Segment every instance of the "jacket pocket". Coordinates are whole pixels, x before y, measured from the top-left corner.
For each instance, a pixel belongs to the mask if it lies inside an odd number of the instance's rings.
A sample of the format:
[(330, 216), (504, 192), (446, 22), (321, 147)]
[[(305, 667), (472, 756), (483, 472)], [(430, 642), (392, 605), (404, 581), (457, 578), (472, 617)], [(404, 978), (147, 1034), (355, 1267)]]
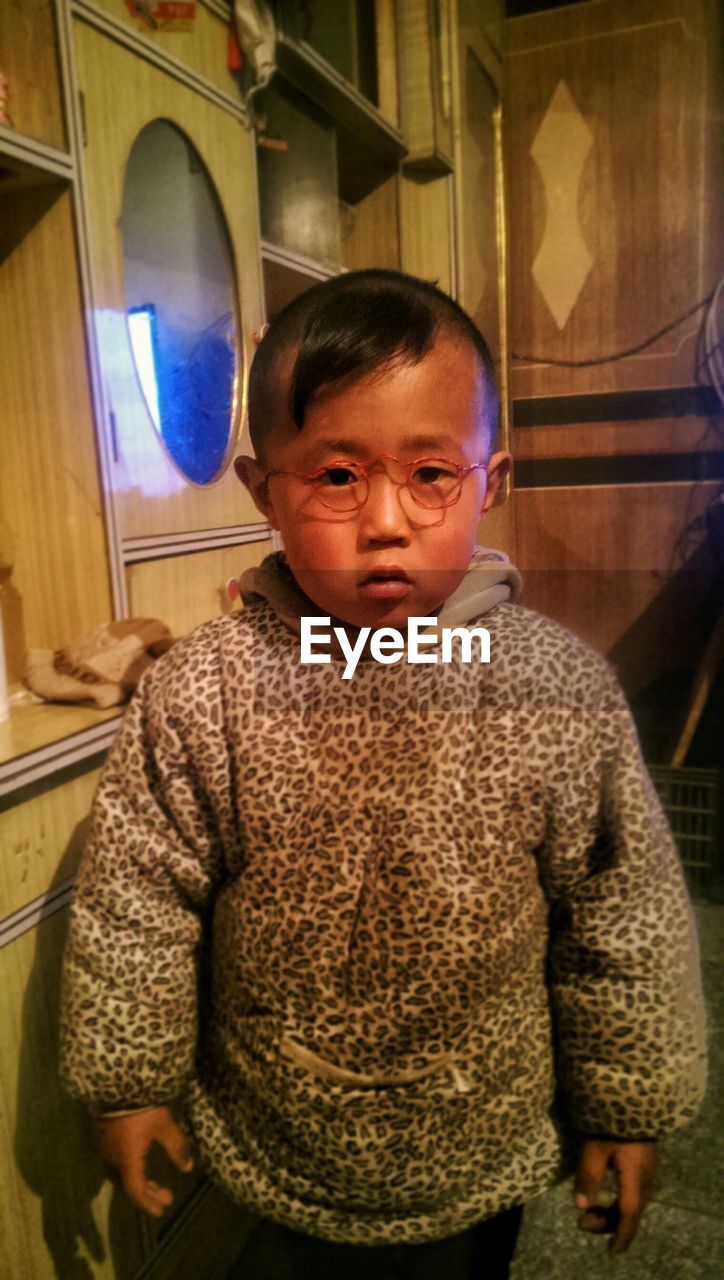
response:
[(359, 1073), (337, 1066), (300, 1043), (287, 1033), (280, 1040), (280, 1055), (321, 1080), (361, 1090), (376, 1090), (413, 1085), (436, 1075), (443, 1076), (447, 1069), (453, 1079), (462, 1080), (460, 1072), (452, 1066), (452, 1052), (437, 1055), (423, 1069), (391, 1072)]
[(472, 1093), (451, 1052), (439, 1054), (418, 1071), (359, 1073), (335, 1065), (286, 1033), (280, 1038), (275, 1106), (293, 1161), (332, 1203), (354, 1204), (359, 1210), (379, 1212), (413, 1212), (430, 1203), (439, 1204), (468, 1193), (479, 1146), (471, 1140), (471, 1117), (475, 1108)]

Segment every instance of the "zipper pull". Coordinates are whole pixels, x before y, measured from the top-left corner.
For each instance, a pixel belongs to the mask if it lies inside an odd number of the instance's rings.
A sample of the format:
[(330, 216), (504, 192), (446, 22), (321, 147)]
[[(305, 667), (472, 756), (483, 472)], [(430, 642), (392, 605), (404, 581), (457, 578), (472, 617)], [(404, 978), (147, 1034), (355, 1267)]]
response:
[(466, 1094), (471, 1092), (472, 1087), (470, 1083), (454, 1064), (450, 1069), (454, 1085), (457, 1092), (462, 1094)]

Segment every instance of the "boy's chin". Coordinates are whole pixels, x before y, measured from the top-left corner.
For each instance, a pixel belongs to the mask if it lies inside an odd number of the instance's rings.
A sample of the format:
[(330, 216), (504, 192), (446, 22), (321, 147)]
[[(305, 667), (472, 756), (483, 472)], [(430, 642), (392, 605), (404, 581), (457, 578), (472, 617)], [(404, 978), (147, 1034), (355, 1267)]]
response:
[(342, 624), (356, 628), (369, 627), (375, 629), (390, 627), (404, 632), (411, 617), (436, 617), (464, 574), (435, 574), (429, 582), (380, 582), (360, 585), (358, 575), (349, 574), (349, 581), (340, 583), (342, 590), (324, 590), (332, 583), (302, 572), (297, 575), (297, 582), (320, 615), (330, 617), (333, 624)]
[(332, 608), (323, 610), (332, 617), (332, 622), (357, 628), (370, 627), (374, 630), (387, 627), (404, 632), (411, 617), (437, 617), (445, 601), (430, 606), (420, 603), (411, 604), (398, 600), (385, 602), (381, 601), (360, 603), (358, 607), (338, 605), (336, 611)]

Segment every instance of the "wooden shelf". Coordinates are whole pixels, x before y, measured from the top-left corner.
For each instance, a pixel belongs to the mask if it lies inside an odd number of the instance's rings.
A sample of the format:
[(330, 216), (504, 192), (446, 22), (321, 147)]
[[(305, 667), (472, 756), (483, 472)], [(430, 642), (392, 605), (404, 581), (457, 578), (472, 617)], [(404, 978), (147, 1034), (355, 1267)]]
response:
[(59, 175), (57, 168), (39, 163), (40, 157), (20, 158), (15, 151), (4, 150), (0, 144), (0, 264), (9, 257), (67, 188), (68, 176), (65, 172)]
[(23, 164), (33, 166), (37, 171), (69, 178), (75, 176), (75, 161), (70, 153), (24, 135), (4, 125), (0, 125), (0, 163), (3, 167), (11, 167), (15, 164)]
[(337, 130), (337, 155), (340, 197), (349, 204), (357, 203), (394, 173), (407, 152), (404, 138), (353, 85), (348, 82), (309, 46), (279, 34), (276, 48), (278, 70), (283, 77), (323, 109), (334, 122)]
[(115, 735), (123, 709), (118, 707), (103, 710), (72, 704), (30, 703), (11, 704), (9, 719), (0, 723), (0, 796), (4, 796), (84, 759), (96, 756), (106, 750)]
[(299, 0), (272, 0), (278, 39), (280, 34), (319, 61), (327, 73), (355, 90), (374, 108), (380, 107), (379, 65), (388, 50), (383, 36), (381, 47), (378, 19), (385, 25), (385, 15), (379, 12), (378, 0), (315, 0), (314, 5)]
[(266, 241), (261, 241), (261, 248), (267, 315), (268, 320), (273, 319), (281, 310), (315, 283), (332, 277), (338, 273), (328, 267), (309, 258), (293, 254), (282, 247), (274, 245)]
[(331, 118), (305, 95), (280, 78), (257, 98), (257, 119), (264, 129), (257, 137), (257, 166), (261, 233), (264, 239), (284, 247), (292, 255), (302, 255), (321, 262), (332, 272), (338, 270), (340, 263), (340, 226), (338, 193), (337, 130)]

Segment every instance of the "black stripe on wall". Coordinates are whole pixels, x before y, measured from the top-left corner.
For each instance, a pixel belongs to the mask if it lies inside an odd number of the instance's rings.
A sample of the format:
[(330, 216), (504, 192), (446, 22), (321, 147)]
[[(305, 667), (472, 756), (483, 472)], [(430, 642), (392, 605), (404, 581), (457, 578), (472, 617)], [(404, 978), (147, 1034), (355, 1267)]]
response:
[(643, 455), (619, 455), (611, 457), (522, 460), (515, 462), (514, 487), (519, 489), (548, 487), (640, 484), (649, 483), (694, 482), (724, 480), (724, 451), (699, 453)]
[(685, 416), (697, 416), (706, 417), (721, 414), (722, 406), (713, 388), (708, 386), (584, 394), (565, 396), (552, 396), (517, 399), (512, 402), (512, 421), (514, 427), (525, 427), (674, 418)]

